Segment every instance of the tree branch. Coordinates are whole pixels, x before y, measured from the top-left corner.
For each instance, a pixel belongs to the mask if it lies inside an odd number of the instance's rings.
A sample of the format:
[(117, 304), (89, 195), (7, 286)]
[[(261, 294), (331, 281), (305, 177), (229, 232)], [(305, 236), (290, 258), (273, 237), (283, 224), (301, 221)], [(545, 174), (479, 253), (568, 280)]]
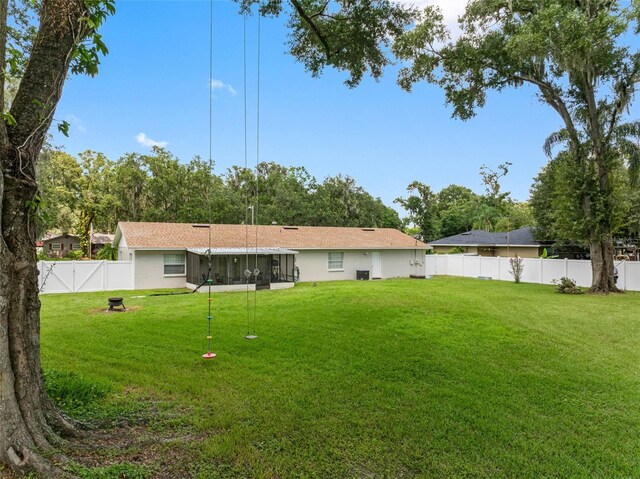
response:
[(87, 13), (83, 0), (44, 0), (40, 17), (40, 27), (32, 48), (30, 59), (11, 107), (11, 113), (18, 124), (8, 128), (9, 140), (17, 148), (38, 152), (43, 142), (52, 120), (53, 113), (62, 93), (62, 87), (68, 71), (74, 49), (82, 41), (89, 31), (87, 26), (79, 20)]
[(327, 38), (322, 32), (318, 26), (308, 14), (306, 13), (304, 9), (297, 0), (290, 0), (296, 11), (301, 18), (307, 23), (318, 39), (322, 45), (325, 51), (327, 59), (328, 61), (331, 57), (331, 52), (330, 47), (328, 43)]
[(595, 97), (595, 89), (593, 83), (593, 77), (590, 73), (590, 71), (587, 67), (583, 75), (583, 87), (585, 99), (585, 103), (587, 104), (589, 123), (589, 129), (594, 151), (600, 152), (601, 144), (602, 142), (598, 110)]
[(575, 148), (579, 143), (578, 133), (568, 108), (560, 96), (552, 85), (546, 82), (527, 75), (521, 75), (515, 74), (512, 78), (525, 82), (530, 83), (538, 87), (545, 100), (553, 108), (554, 108), (561, 117), (565, 124), (569, 137), (571, 148)]

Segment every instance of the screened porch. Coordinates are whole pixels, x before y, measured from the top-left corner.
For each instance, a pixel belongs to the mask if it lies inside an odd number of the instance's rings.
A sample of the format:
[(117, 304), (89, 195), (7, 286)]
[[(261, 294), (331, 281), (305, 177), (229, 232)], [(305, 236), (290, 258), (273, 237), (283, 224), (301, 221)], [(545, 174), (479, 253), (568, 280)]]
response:
[(269, 289), (273, 283), (283, 285), (287, 283), (293, 284), (296, 280), (295, 257), (297, 251), (278, 248), (267, 248), (251, 249), (237, 248), (211, 249), (211, 272), (208, 277), (209, 261), (209, 249), (205, 248), (187, 249), (187, 283), (196, 286), (203, 285), (209, 277), (212, 285), (222, 287), (246, 285), (248, 283), (258, 289)]

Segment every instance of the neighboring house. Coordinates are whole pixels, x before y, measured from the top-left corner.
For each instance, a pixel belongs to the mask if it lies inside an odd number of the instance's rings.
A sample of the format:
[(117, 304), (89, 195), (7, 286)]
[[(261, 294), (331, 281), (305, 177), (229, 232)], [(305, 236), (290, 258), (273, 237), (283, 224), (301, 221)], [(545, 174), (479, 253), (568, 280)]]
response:
[(208, 249), (211, 244), (211, 280), (218, 289), (241, 289), (246, 287), (247, 276), (252, 287), (273, 289), (292, 286), (297, 281), (355, 280), (359, 276), (368, 276), (372, 279), (425, 275), (424, 256), (427, 245), (397, 230), (388, 228), (355, 228), (261, 225), (257, 226), (233, 225), (198, 225), (194, 224), (121, 222), (117, 228), (113, 244), (118, 247), (118, 260), (134, 262), (134, 289), (191, 287), (201, 284), (207, 277), (209, 258)]
[(434, 253), (444, 254), (461, 248), (463, 253), (490, 256), (512, 257), (517, 256), (525, 258), (537, 258), (543, 254), (543, 249), (550, 246), (553, 242), (539, 242), (533, 237), (532, 227), (525, 227), (513, 231), (496, 233), (479, 230), (474, 230), (433, 241), (429, 243)]
[(43, 253), (50, 257), (57, 258), (61, 258), (71, 251), (81, 250), (80, 240), (77, 236), (65, 234), (58, 234), (48, 233), (42, 240), (42, 249)]

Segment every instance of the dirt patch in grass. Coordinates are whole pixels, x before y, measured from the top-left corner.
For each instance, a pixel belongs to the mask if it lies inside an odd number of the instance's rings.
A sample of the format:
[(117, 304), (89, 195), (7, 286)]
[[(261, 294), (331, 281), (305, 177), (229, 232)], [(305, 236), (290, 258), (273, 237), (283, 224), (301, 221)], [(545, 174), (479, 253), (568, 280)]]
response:
[(142, 309), (140, 306), (131, 306), (122, 311), (121, 309), (115, 310), (109, 310), (108, 307), (94, 308), (88, 311), (93, 315), (99, 314), (116, 315), (128, 313), (129, 312), (138, 311)]
[(74, 462), (64, 468), (82, 478), (127, 478), (140, 479), (155, 478), (160, 479), (192, 477), (193, 451), (195, 445), (204, 439), (204, 434), (194, 429), (185, 419), (190, 411), (139, 394), (139, 391), (125, 390), (122, 397), (127, 401), (135, 401), (139, 406), (123, 407), (116, 407), (112, 416), (90, 420), (86, 423), (90, 428), (84, 437), (70, 442), (63, 452)]
[(178, 478), (187, 478), (191, 476), (189, 469), (193, 459), (190, 453), (191, 445), (203, 439), (192, 431), (185, 429), (163, 429), (159, 430), (151, 425), (141, 425), (129, 427), (117, 428), (107, 431), (91, 431), (88, 436), (77, 442), (73, 446), (68, 452), (69, 456), (91, 475), (91, 470), (103, 470), (127, 464), (133, 470), (138, 470), (141, 477), (163, 479)]

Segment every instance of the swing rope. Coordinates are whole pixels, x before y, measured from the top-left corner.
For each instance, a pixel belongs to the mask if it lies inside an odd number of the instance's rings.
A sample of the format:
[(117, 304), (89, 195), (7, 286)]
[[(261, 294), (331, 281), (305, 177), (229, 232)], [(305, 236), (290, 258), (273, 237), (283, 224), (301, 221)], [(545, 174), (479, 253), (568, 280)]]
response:
[(253, 335), (257, 337), (256, 331), (257, 313), (257, 284), (259, 272), (258, 265), (258, 233), (259, 195), (259, 174), (260, 152), (260, 92), (261, 80), (260, 76), (261, 58), (261, 16), (258, 10), (257, 31), (257, 83), (256, 116), (256, 146), (255, 187), (254, 213), (255, 215), (255, 267), (256, 286), (254, 293), (254, 302)]
[[(248, 104), (247, 99), (247, 12), (243, 16), (243, 90), (244, 122), (244, 173), (246, 174), (248, 170), (248, 119), (247, 108)], [(249, 208), (249, 182), (246, 186), (245, 201), (245, 269), (244, 273), (246, 280), (246, 310), (247, 338), (250, 334), (250, 295), (249, 286), (251, 274), (249, 267), (249, 230), (248, 226), (249, 220), (248, 214)]]
[[(249, 206), (249, 190), (247, 186), (246, 197), (245, 222), (245, 242), (246, 264), (245, 275), (247, 279), (246, 299), (247, 329), (246, 339), (257, 339), (256, 329), (257, 315), (257, 290), (260, 271), (258, 267), (258, 257), (259, 253), (258, 240), (259, 188), (259, 175), (260, 115), (260, 41), (261, 35), (260, 30), (261, 24), (259, 11), (258, 14), (257, 77), (256, 137), (256, 150), (255, 183), (253, 205)], [(248, 173), (248, 117), (247, 110), (248, 106), (247, 95), (247, 15), (245, 13), (243, 27), (243, 63), (244, 85), (244, 147), (245, 173)], [(247, 216), (250, 208), (252, 212), (251, 221), (255, 234), (255, 260), (253, 272), (249, 268), (249, 245), (248, 222)], [(252, 274), (254, 278), (253, 329), (251, 325), (251, 320), (249, 282)]]
[(213, 359), (217, 355), (211, 351), (212, 335), (211, 325), (212, 319), (212, 293), (211, 289), (212, 283), (211, 279), (212, 261), (212, 226), (210, 222), (213, 214), (211, 197), (212, 195), (213, 169), (212, 151), (213, 123), (213, 97), (211, 88), (213, 80), (213, 21), (214, 15), (213, 4), (213, 0), (210, 0), (210, 16), (209, 49), (209, 83), (208, 87), (209, 99), (209, 170), (209, 182), (207, 190), (207, 199), (209, 203), (208, 245), (207, 255), (208, 265), (207, 277), (206, 281), (208, 285), (208, 311), (207, 320), (208, 326), (207, 331), (207, 352), (201, 356), (205, 359)]

